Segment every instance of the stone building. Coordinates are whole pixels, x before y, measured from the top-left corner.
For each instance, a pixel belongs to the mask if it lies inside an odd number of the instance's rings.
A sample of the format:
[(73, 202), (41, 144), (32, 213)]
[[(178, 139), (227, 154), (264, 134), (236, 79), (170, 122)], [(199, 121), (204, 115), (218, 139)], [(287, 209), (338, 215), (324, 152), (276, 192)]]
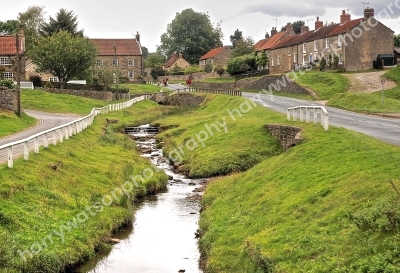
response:
[(280, 73), (290, 71), (299, 67), (306, 66), (310, 64), (316, 64), (324, 57), (329, 65), (332, 60), (332, 56), (336, 56), (338, 66), (348, 71), (365, 70), (373, 68), (373, 61), (377, 59), (378, 54), (389, 54), (393, 52), (393, 36), (394, 32), (374, 18), (374, 9), (366, 8), (363, 17), (351, 21), (351, 15), (343, 11), (340, 17), (340, 23), (328, 26), (324, 26), (317, 16), (315, 24), (315, 29), (311, 31), (304, 25), (300, 34), (289, 36), (278, 43), (270, 50), (270, 69), (271, 73)]
[(132, 81), (139, 77), (143, 76), (143, 58), (140, 41), (140, 36), (138, 32), (136, 35), (136, 39), (90, 39), (97, 47), (99, 51), (95, 66), (98, 70), (103, 68), (107, 68), (116, 69), (120, 77), (125, 77)]
[(176, 66), (181, 68), (184, 69), (190, 66), (190, 64), (183, 58), (181, 53), (173, 53), (167, 61), (163, 66), (163, 69), (169, 71), (173, 69)]
[[(5, 35), (0, 37), (0, 70), (1, 78), (6, 79), (17, 81), (17, 36)], [(23, 29), (21, 27), (18, 34), (18, 43), (20, 62), (20, 80), (23, 81), (25, 80), (25, 65), (24, 61), (25, 57), (25, 38)]]
[(223, 46), (216, 48), (212, 49), (204, 55), (199, 59), (199, 66), (204, 69), (205, 63), (210, 62), (213, 66), (220, 65), (224, 67), (226, 67), (232, 52), (232, 49), (228, 46)]

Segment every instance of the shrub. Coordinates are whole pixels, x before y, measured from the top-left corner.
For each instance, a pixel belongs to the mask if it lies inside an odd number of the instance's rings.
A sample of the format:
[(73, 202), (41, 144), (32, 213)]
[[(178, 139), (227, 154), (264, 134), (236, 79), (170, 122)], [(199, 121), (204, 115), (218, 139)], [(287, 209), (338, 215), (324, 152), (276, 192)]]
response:
[(29, 77), (29, 81), (31, 81), (32, 82), (34, 87), (41, 87), (42, 85), (42, 80), (40, 76), (38, 75), (34, 75)]
[(4, 86), (10, 89), (12, 89), (16, 87), (16, 86), (13, 81), (9, 80), (0, 80), (0, 86)]
[(243, 56), (231, 58), (228, 62), (227, 67), (227, 72), (230, 74), (238, 74), (247, 72), (249, 70), (254, 70), (256, 67), (256, 56), (253, 54), (249, 54)]
[(208, 73), (212, 72), (213, 68), (213, 64), (212, 66), (211, 62), (207, 61), (204, 67), (204, 71)]

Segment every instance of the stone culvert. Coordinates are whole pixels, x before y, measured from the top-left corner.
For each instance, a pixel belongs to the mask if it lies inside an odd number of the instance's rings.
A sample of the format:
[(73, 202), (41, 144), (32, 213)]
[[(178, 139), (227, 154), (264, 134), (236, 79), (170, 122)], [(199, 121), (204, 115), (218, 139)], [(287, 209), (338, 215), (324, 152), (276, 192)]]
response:
[(177, 106), (185, 106), (196, 105), (200, 105), (206, 100), (205, 96), (200, 95), (196, 95), (188, 93), (179, 93), (166, 97), (164, 102), (162, 103), (166, 105)]

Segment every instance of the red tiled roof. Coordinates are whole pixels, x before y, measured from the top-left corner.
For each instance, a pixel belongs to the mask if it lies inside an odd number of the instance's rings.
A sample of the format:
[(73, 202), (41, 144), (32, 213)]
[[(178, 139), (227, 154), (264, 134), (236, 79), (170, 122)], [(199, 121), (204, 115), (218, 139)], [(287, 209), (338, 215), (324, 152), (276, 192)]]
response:
[(263, 39), (259, 41), (254, 45), (254, 49), (257, 51), (259, 51), (259, 49), (268, 39), (269, 38), (264, 38), (266, 39)]
[(179, 56), (177, 53), (173, 53), (170, 58), (164, 65), (164, 67), (168, 67), (166, 68), (170, 67), (178, 60)]
[(141, 56), (142, 54), (141, 48), (139, 43), (134, 39), (90, 39), (90, 42), (91, 41), (97, 45), (99, 51), (99, 55), (102, 56), (107, 56), (114, 55), (114, 46), (115, 44), (116, 51), (116, 55), (121, 56)]
[[(17, 50), (16, 49), (16, 37), (14, 36), (0, 36), (0, 55), (16, 55)], [(24, 47), (23, 40), (21, 37), (19, 41), (20, 42), (20, 46), (19, 47), (20, 51), (19, 54), (23, 54), (24, 50)]]
[(274, 35), (267, 39), (267, 41), (263, 44), (262, 45), (258, 50), (267, 50), (272, 48), (282, 39), (286, 32), (287, 31), (282, 31)]
[(222, 47), (212, 49), (207, 53), (200, 58), (199, 60), (204, 60), (212, 58), (219, 54), (225, 47), (226, 49), (226, 46), (222, 46)]
[(341, 34), (347, 31), (352, 28), (363, 20), (365, 18), (358, 18), (360, 19), (351, 20), (337, 26), (337, 28), (336, 28), (329, 33), (326, 37), (329, 37)]

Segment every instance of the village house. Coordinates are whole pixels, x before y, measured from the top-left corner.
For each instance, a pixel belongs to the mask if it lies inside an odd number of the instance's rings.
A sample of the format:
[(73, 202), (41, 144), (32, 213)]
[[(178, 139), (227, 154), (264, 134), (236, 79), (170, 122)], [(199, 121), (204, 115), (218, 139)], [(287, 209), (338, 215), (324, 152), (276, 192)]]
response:
[(351, 15), (343, 11), (340, 17), (340, 23), (328, 26), (324, 26), (317, 16), (315, 24), (315, 29), (310, 31), (307, 26), (303, 26), (300, 34), (288, 37), (284, 39), (271, 48), (269, 56), (270, 60), (270, 69), (271, 73), (281, 73), (289, 71), (312, 64), (316, 65), (323, 57), (329, 65), (333, 59), (337, 60), (336, 65), (347, 71), (365, 70), (372, 69), (374, 62), (379, 54), (393, 54), (393, 36), (394, 32), (374, 18), (374, 9), (366, 8), (364, 12), (364, 17), (353, 20), (351, 20)]
[[(10, 35), (0, 36), (0, 74), (2, 79), (6, 79), (14, 81), (17, 81), (17, 37)], [(20, 27), (18, 35), (18, 45), (19, 51), (18, 49), (20, 60), (20, 79), (21, 81), (25, 80), (25, 66), (24, 62), (25, 54), (25, 40), (24, 31)]]
[(220, 47), (212, 49), (204, 55), (199, 59), (199, 66), (203, 69), (207, 62), (211, 63), (213, 66), (220, 65), (226, 67), (232, 52), (232, 49), (228, 46), (220, 46)]
[(175, 52), (176, 53), (171, 54), (170, 58), (167, 60), (163, 66), (163, 69), (168, 71), (172, 70), (175, 66), (180, 68), (183, 69), (184, 69), (190, 66), (190, 64), (183, 58), (181, 53), (179, 53), (179, 54)]
[(105, 68), (116, 68), (120, 77), (126, 77), (130, 81), (132, 81), (143, 75), (143, 58), (140, 41), (140, 36), (138, 32), (136, 35), (136, 39), (90, 39), (97, 47), (99, 52), (96, 61), (95, 67), (99, 70)]

